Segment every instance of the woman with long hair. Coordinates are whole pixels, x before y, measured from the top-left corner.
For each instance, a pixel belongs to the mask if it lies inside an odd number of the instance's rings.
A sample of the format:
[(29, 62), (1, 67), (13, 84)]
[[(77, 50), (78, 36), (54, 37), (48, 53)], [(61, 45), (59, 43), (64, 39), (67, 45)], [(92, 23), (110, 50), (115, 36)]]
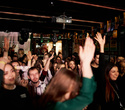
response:
[(81, 110), (91, 103), (93, 99), (93, 95), (96, 88), (96, 85), (94, 80), (93, 75), (90, 64), (92, 60), (95, 50), (95, 46), (92, 39), (89, 37), (87, 37), (85, 43), (84, 50), (80, 45), (79, 50), (79, 55), (81, 64), (82, 72), (82, 88), (81, 86), (80, 79), (77, 74), (70, 70), (63, 68), (60, 69), (55, 75), (48, 86), (47, 87), (44, 93), (40, 102), (40, 104), (44, 110)]
[(29, 94), (26, 88), (19, 85), (17, 85), (15, 84), (16, 80), (16, 71), (12, 64), (11, 63), (7, 63), (4, 65), (3, 72), (4, 70), (3, 76), (2, 87), (0, 89), (0, 99), (1, 107), (5, 108), (3, 109), (8, 109), (13, 108), (14, 110), (18, 108), (23, 109), (27, 108), (26, 107), (30, 109), (32, 108), (31, 102), (30, 99)]
[(104, 94), (105, 98), (105, 102), (103, 106), (102, 105), (102, 110), (107, 110), (107, 109), (111, 110), (109, 109), (116, 110), (121, 110), (119, 109), (124, 107), (122, 100), (121, 92), (120, 91), (117, 83), (117, 79), (119, 75), (119, 73), (118, 66), (113, 63), (109, 63), (106, 67), (105, 72), (105, 96)]

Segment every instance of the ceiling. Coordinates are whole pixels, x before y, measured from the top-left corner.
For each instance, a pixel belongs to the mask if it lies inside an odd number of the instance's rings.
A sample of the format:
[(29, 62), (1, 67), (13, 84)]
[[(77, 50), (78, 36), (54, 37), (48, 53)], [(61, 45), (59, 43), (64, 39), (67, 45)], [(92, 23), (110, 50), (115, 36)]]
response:
[[(122, 19), (123, 15), (123, 12), (125, 12), (124, 1), (122, 0), (116, 0), (118, 1), (110, 0), (83, 0), (48, 0), (36, 1), (38, 0), (28, 2), (28, 0), (26, 2), (17, 0), (0, 0), (0, 22), (1, 26), (0, 27), (0, 31), (7, 31), (5, 30), (12, 31), (20, 31), (21, 29), (25, 29), (30, 31), (46, 33), (51, 33), (54, 29), (58, 32), (72, 32), (76, 31), (77, 32), (81, 32), (82, 30), (91, 31), (91, 27), (94, 26), (95, 28), (99, 28), (100, 27), (100, 23), (102, 23), (106, 24), (107, 19), (108, 20), (112, 20), (113, 23), (115, 19), (115, 16), (120, 16)], [(62, 15), (64, 14), (68, 17), (72, 17), (72, 22), (71, 24), (67, 24), (65, 25), (65, 29), (62, 29), (63, 25), (64, 24), (54, 23), (52, 21), (52, 17), (54, 16), (56, 17)]]

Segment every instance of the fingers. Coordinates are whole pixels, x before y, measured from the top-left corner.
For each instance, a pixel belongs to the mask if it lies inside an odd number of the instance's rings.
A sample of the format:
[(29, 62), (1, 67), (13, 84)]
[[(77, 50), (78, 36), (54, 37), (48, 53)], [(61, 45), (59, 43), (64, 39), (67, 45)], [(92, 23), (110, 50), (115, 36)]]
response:
[(103, 40), (105, 41), (106, 37), (104, 34)]

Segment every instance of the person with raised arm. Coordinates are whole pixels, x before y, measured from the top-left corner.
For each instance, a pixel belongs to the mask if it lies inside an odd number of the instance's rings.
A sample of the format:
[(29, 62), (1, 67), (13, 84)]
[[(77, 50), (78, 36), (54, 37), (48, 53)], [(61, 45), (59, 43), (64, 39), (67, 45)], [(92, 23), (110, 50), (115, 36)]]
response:
[(86, 38), (86, 39), (84, 48), (80, 46), (79, 49), (79, 55), (81, 64), (82, 72), (82, 86), (81, 88), (80, 78), (77, 74), (70, 70), (63, 68), (60, 69), (55, 75), (47, 87), (41, 98), (40, 103), (40, 109), (49, 110), (81, 110), (91, 103), (93, 99), (93, 95), (96, 89), (96, 84), (94, 80), (93, 74), (91, 68), (91, 62), (94, 55), (95, 50), (95, 46), (92, 39), (89, 37)]
[(100, 110), (102, 101), (102, 97), (100, 93), (102, 93), (102, 86), (105, 79), (105, 74), (104, 76), (105, 72), (105, 61), (104, 52), (104, 48), (106, 40), (106, 36), (105, 35), (102, 37), (101, 33), (97, 32), (96, 37), (93, 38), (99, 43), (100, 49), (98, 53), (96, 50), (94, 57), (94, 59), (91, 64), (92, 69), (95, 80), (97, 84), (97, 88), (95, 93), (94, 96), (93, 102), (88, 106), (87, 110)]

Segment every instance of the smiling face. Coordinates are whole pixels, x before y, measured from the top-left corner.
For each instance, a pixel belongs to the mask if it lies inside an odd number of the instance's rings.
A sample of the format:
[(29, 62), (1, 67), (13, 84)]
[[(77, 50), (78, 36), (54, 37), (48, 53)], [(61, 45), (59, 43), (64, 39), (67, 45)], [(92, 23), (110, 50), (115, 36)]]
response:
[(73, 70), (75, 67), (76, 66), (74, 61), (70, 61), (69, 63), (69, 67)]
[(15, 85), (13, 84), (15, 84), (16, 74), (14, 69), (10, 64), (6, 64), (4, 69), (4, 73), (3, 78), (4, 79), (3, 86)]
[(113, 67), (112, 68), (109, 72), (109, 75), (110, 79), (114, 81), (117, 80), (117, 79), (119, 75), (118, 67), (115, 66)]

